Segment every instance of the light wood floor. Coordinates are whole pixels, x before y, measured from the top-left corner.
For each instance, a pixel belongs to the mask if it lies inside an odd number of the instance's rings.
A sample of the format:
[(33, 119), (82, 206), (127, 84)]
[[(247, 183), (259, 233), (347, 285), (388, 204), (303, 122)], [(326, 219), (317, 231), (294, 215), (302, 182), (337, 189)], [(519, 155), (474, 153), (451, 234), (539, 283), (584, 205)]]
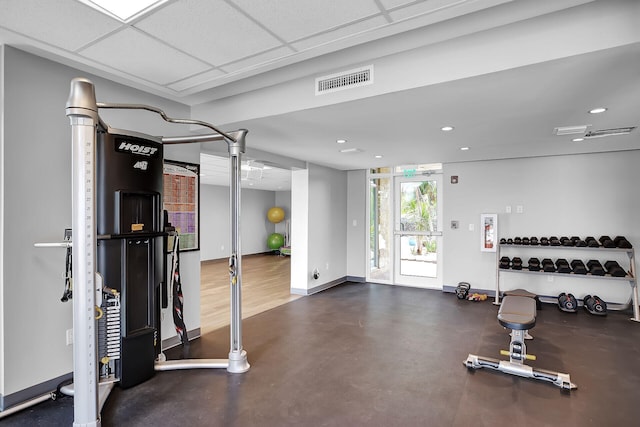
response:
[[(242, 257), (242, 317), (247, 318), (294, 300), (301, 296), (290, 294), (290, 257), (260, 254)], [(227, 259), (206, 261), (201, 262), (201, 334), (223, 327), (228, 326), (230, 322), (230, 297), (228, 263)]]

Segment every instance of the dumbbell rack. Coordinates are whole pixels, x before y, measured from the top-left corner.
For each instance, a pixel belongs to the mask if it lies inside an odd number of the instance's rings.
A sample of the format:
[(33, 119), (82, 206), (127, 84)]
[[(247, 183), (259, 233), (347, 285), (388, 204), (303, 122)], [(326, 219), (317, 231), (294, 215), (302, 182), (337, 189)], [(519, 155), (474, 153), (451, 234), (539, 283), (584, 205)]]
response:
[[(628, 249), (617, 248), (560, 246), (523, 245), (507, 244), (499, 244), (496, 254), (496, 291), (494, 304), (500, 305), (500, 279), (501, 273), (520, 273), (538, 275), (548, 275), (589, 279), (600, 279), (624, 281), (628, 282), (631, 288), (631, 293), (627, 302), (623, 304), (609, 304), (610, 310), (626, 310), (633, 303), (633, 316), (630, 320), (640, 323), (640, 315), (638, 291), (635, 269), (635, 252), (633, 248)], [(592, 253), (600, 253), (609, 252), (626, 253), (629, 259), (630, 266), (626, 276), (622, 277), (615, 277), (608, 274), (601, 276), (586, 274), (565, 273), (537, 271), (529, 271), (525, 266), (521, 270), (507, 269), (502, 269), (499, 267), (500, 263), (501, 253), (504, 248), (515, 249), (519, 248), (523, 250), (562, 250), (585, 251)], [(557, 302), (557, 298), (546, 298), (542, 297), (541, 300), (545, 302)]]

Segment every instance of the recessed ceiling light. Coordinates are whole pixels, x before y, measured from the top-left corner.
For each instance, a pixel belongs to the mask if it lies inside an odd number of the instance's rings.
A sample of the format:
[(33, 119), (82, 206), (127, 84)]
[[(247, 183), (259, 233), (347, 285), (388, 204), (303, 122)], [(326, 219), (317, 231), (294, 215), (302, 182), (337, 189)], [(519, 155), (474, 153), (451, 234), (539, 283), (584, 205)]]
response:
[(584, 141), (584, 138), (575, 138), (571, 140), (574, 142), (579, 142)]
[(117, 19), (123, 22), (128, 22), (156, 8), (169, 0), (79, 0), (83, 3), (107, 15)]
[(602, 113), (608, 110), (604, 107), (599, 107), (590, 110), (589, 113), (593, 114), (597, 114)]
[(339, 144), (343, 144), (347, 142), (347, 140), (345, 139), (338, 139), (335, 141)]
[(376, 159), (380, 159), (384, 157), (381, 155), (376, 155), (374, 156)]
[(349, 149), (344, 149), (338, 150), (342, 153), (350, 153), (360, 152), (364, 151), (358, 148), (347, 148)]
[(441, 128), (441, 130), (446, 132), (454, 130), (454, 127), (450, 126), (445, 126)]
[(467, 151), (471, 148), (467, 147), (461, 147), (460, 150), (463, 151)]

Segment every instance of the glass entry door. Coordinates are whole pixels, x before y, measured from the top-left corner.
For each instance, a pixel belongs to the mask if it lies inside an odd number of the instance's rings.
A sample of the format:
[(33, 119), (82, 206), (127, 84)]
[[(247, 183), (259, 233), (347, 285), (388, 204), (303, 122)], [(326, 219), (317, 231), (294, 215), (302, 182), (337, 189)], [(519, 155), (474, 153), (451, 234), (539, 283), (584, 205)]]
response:
[(443, 284), (441, 255), (442, 251), (442, 204), (439, 200), (442, 188), (442, 175), (438, 174), (410, 177), (395, 176), (394, 225), (394, 283), (401, 285), (441, 289)]

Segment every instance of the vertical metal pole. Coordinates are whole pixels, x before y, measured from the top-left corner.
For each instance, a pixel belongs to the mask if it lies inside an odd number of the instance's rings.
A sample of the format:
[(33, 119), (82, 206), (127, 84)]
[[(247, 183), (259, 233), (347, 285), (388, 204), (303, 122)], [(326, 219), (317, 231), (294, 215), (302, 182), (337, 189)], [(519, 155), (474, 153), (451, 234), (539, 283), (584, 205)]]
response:
[(247, 360), (246, 352), (242, 347), (241, 287), (242, 283), (240, 218), (241, 214), (241, 155), (245, 150), (245, 144), (246, 130), (240, 130), (236, 142), (229, 142), (230, 176), (230, 208), (231, 230), (231, 255), (229, 263), (230, 270), (231, 316), (229, 364), (227, 370), (233, 373), (242, 373), (248, 371), (250, 366)]
[(101, 426), (98, 402), (98, 378), (96, 349), (97, 345), (97, 338), (95, 316), (96, 237), (95, 202), (95, 158), (96, 126), (98, 118), (94, 86), (88, 79), (72, 79), (70, 95), (66, 105), (66, 114), (70, 119), (72, 130), (72, 205), (73, 217), (72, 221), (73, 239), (72, 247), (74, 288), (73, 293), (73, 326), (74, 412), (74, 426)]
[(634, 249), (630, 249), (627, 253), (629, 257), (630, 261), (630, 272), (631, 278), (630, 282), (632, 291), (633, 317), (629, 320), (640, 322), (640, 311), (638, 297), (638, 289), (637, 278), (635, 268), (635, 253)]

